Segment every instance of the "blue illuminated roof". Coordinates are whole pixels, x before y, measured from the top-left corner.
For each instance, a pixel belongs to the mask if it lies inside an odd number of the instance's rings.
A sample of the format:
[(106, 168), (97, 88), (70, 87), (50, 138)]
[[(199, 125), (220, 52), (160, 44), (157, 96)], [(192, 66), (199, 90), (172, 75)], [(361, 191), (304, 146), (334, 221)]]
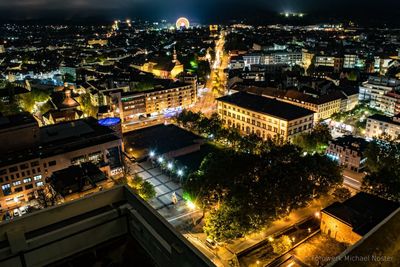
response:
[(97, 122), (102, 126), (105, 126), (109, 127), (114, 126), (118, 124), (120, 124), (121, 120), (120, 118), (114, 117), (111, 117), (107, 118), (101, 119)]

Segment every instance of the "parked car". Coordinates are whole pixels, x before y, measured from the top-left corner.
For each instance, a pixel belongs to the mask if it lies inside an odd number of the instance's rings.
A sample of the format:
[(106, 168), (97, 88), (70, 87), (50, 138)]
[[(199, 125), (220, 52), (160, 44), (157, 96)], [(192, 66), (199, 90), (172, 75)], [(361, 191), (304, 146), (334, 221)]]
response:
[(217, 247), (217, 243), (213, 240), (209, 238), (207, 238), (205, 242), (208, 247), (212, 249), (215, 249)]

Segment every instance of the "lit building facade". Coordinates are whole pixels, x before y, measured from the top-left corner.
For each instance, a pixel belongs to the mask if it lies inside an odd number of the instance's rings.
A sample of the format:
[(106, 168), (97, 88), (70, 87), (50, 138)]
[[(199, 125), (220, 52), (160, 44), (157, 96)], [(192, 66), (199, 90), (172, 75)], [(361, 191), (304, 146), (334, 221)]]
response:
[(38, 132), (32, 132), (25, 137), (30, 140), (36, 140), (32, 136), (37, 135), (40, 141), (35, 143), (27, 144), (25, 149), (16, 148), (8, 153), (3, 154), (0, 158), (0, 201), (1, 209), (5, 210), (20, 206), (25, 202), (35, 198), (35, 191), (46, 184), (46, 178), (50, 177), (53, 172), (67, 168), (72, 165), (78, 165), (84, 162), (91, 162), (100, 167), (103, 172), (110, 176), (116, 175), (122, 172), (122, 142), (119, 136), (110, 128), (99, 125), (96, 119), (91, 118), (87, 119), (67, 122), (40, 128)]
[(362, 101), (368, 101), (370, 106), (373, 108), (384, 111), (384, 105), (382, 105), (382, 102), (386, 102), (382, 99), (390, 92), (400, 90), (400, 80), (392, 78), (371, 76), (370, 78), (359, 87), (359, 99)]
[(367, 119), (366, 133), (366, 137), (371, 138), (389, 138), (396, 141), (400, 136), (400, 117), (398, 116), (392, 117), (388, 117), (383, 115), (375, 114)]
[(312, 131), (314, 120), (314, 112), (306, 109), (289, 104), (280, 101), (246, 93), (236, 93), (231, 95), (225, 96), (217, 99), (218, 105), (218, 113), (225, 126), (229, 127), (236, 128), (243, 134), (255, 134), (264, 139), (279, 137), (285, 140), (291, 140), (295, 135)]
[(187, 83), (175, 83), (170, 86), (163, 88), (159, 88), (141, 93), (129, 92), (122, 93), (119, 100), (120, 118), (125, 122), (136, 120), (142, 117), (148, 117), (162, 114), (174, 111), (175, 110), (189, 107), (195, 103), (197, 99), (197, 82), (195, 78), (193, 82)]
[(326, 155), (338, 162), (339, 165), (347, 169), (352, 171), (359, 172), (363, 170), (367, 159), (364, 153), (367, 147), (368, 143), (365, 139), (351, 136), (344, 136), (328, 142), (330, 143), (326, 151)]

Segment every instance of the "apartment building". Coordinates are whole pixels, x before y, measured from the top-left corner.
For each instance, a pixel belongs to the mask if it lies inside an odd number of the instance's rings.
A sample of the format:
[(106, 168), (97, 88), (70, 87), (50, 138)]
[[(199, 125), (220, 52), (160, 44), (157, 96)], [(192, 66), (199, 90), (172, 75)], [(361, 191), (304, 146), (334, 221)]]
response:
[(367, 119), (366, 134), (366, 138), (379, 138), (377, 139), (385, 138), (389, 138), (393, 140), (400, 138), (400, 116), (390, 117), (378, 114), (375, 114)]
[(309, 110), (277, 100), (242, 92), (225, 96), (217, 99), (218, 105), (218, 113), (226, 127), (232, 127), (237, 128), (242, 134), (255, 134), (264, 139), (273, 138), (277, 136), (286, 140), (290, 140), (298, 134), (312, 131), (314, 120), (314, 112)]
[(385, 106), (383, 103), (385, 102), (384, 98), (389, 92), (398, 91), (400, 90), (400, 80), (392, 78), (374, 76), (370, 76), (368, 80), (362, 84), (359, 88), (359, 99), (362, 101), (369, 101), (369, 105), (373, 108), (375, 108), (384, 112), (385, 112)]
[(364, 153), (368, 145), (368, 143), (365, 139), (357, 137), (349, 136), (343, 136), (329, 142), (329, 145), (326, 151), (327, 156), (337, 161), (339, 165), (349, 170), (353, 171), (358, 172), (362, 171), (365, 165), (367, 159)]
[(169, 112), (173, 112), (178, 109), (189, 107), (197, 101), (197, 86), (196, 81), (189, 83), (178, 82), (172, 83), (167, 86), (161, 86), (145, 92), (122, 92), (118, 100), (118, 104), (120, 112), (120, 116), (123, 122), (127, 122), (140, 119), (141, 118), (153, 116), (161, 114), (168, 114)]

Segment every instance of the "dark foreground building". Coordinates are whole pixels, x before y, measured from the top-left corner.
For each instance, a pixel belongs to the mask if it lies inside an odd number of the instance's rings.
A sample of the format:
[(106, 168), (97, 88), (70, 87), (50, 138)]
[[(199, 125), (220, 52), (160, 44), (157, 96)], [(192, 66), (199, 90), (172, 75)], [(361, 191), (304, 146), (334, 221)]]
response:
[(124, 186), (120, 186), (109, 190), (34, 213), (16, 219), (11, 222), (4, 222), (0, 224), (0, 266), (90, 266), (97, 264), (101, 266), (158, 266), (201, 267), (214, 266), (211, 262), (144, 201), (133, 194), (131, 190)]

